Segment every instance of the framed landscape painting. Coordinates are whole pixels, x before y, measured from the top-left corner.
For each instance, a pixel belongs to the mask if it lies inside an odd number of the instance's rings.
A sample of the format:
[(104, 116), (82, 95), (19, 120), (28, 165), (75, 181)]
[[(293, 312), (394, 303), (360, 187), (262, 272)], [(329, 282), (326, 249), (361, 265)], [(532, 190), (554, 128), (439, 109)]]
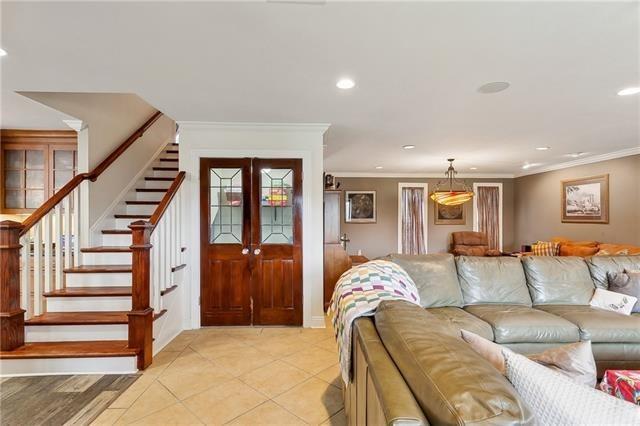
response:
[(376, 191), (345, 191), (345, 222), (350, 223), (376, 223)]
[(567, 223), (609, 223), (609, 174), (594, 176), (580, 179), (568, 180), (561, 181), (562, 191), (562, 222)]
[(464, 204), (450, 206), (444, 205), (439, 204), (434, 202), (434, 219), (436, 225), (462, 225), (466, 224), (465, 211)]

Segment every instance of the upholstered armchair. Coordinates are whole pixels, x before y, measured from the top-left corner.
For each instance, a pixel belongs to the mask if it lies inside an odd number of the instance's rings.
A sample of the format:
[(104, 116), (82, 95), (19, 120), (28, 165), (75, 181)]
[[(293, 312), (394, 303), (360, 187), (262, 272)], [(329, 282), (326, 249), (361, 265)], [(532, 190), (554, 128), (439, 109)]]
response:
[(459, 255), (468, 256), (500, 256), (501, 252), (498, 250), (489, 248), (487, 235), (483, 232), (464, 231), (460, 232), (452, 232), (452, 242), (451, 253), (457, 256)]

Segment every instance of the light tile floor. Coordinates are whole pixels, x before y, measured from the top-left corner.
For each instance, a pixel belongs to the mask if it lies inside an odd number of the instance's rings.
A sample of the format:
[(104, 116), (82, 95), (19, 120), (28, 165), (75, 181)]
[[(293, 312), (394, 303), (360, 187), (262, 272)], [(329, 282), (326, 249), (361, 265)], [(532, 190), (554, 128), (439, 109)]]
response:
[(346, 425), (338, 362), (337, 347), (329, 324), (327, 329), (222, 327), (187, 331), (180, 334), (155, 357), (152, 365), (142, 373), (141, 377), (92, 423), (97, 425), (132, 424), (167, 425), (171, 424), (304, 425)]

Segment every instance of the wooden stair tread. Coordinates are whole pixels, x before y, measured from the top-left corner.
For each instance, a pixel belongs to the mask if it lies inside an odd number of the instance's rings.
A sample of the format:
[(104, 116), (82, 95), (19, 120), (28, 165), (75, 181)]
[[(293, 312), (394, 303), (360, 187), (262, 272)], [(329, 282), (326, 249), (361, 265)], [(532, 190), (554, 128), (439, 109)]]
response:
[(28, 343), (12, 351), (0, 351), (0, 359), (23, 359), (46, 358), (84, 358), (107, 357), (127, 357), (137, 355), (137, 351), (128, 347), (128, 342), (125, 340), (106, 340), (102, 341), (77, 341), (55, 342), (38, 342)]
[(153, 177), (145, 177), (145, 180), (150, 181), (172, 181), (176, 178), (166, 177), (155, 177), (151, 176)]
[(62, 289), (55, 290), (42, 294), (46, 297), (91, 297), (114, 296), (132, 296), (132, 286), (111, 286), (109, 287), (69, 287)]
[(139, 214), (114, 214), (114, 217), (118, 219), (150, 219), (151, 215)]
[(179, 285), (175, 284), (163, 290), (161, 290), (160, 295), (163, 296), (170, 293), (178, 288), (178, 286)]
[(165, 193), (168, 191), (168, 187), (167, 189), (161, 188), (136, 188), (136, 192), (151, 193)]
[(70, 268), (65, 268), (64, 271), (66, 273), (128, 273), (132, 272), (132, 265), (121, 264), (119, 265), (81, 265)]
[(175, 272), (185, 268), (186, 266), (186, 264), (180, 264), (182, 265), (178, 265), (171, 268), (172, 272)]
[(179, 171), (178, 167), (169, 167), (155, 166), (151, 169), (158, 171)]
[(132, 234), (132, 232), (131, 230), (123, 229), (106, 229), (101, 231), (102, 234)]
[(179, 150), (171, 149), (164, 151), (169, 154), (179, 154)]
[(143, 201), (133, 200), (129, 200), (124, 202), (128, 205), (156, 205), (160, 204), (160, 201)]
[(128, 324), (127, 311), (87, 311), (85, 312), (48, 312), (31, 318), (25, 321), (25, 325), (37, 326), (42, 325), (93, 325), (116, 324)]
[(158, 319), (164, 315), (167, 311), (167, 309), (162, 309), (160, 312), (156, 313), (154, 313), (153, 317), (153, 321), (157, 320)]
[(162, 158), (158, 161), (165, 162), (179, 162), (179, 159), (175, 158)]
[(94, 247), (81, 248), (81, 252), (86, 253), (127, 253), (132, 252), (130, 246), (96, 246)]

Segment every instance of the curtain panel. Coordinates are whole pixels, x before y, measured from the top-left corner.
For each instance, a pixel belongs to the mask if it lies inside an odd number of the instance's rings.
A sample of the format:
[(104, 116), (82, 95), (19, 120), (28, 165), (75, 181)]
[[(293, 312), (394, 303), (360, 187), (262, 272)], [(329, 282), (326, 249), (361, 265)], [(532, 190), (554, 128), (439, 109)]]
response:
[(414, 187), (402, 188), (402, 253), (407, 254), (425, 254), (426, 252), (424, 236), (424, 232), (426, 224), (424, 223), (425, 211), (425, 196), (423, 188)]
[(490, 249), (500, 249), (499, 238), (500, 238), (499, 219), (499, 187), (478, 186), (477, 190), (476, 199), (478, 218), (478, 230), (487, 234)]

